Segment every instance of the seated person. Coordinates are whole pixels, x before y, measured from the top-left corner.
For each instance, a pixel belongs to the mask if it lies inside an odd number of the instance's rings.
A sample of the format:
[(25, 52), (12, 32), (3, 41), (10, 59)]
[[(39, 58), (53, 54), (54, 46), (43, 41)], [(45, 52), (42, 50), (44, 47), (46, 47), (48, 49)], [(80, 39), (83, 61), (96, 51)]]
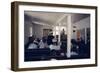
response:
[(25, 45), (25, 49), (28, 49), (29, 45), (33, 43), (34, 39), (33, 35), (32, 37), (28, 37), (28, 41)]
[(54, 38), (52, 41), (53, 41), (53, 45), (52, 43), (49, 47), (51, 51), (51, 54), (52, 58), (59, 59), (62, 55), (60, 47), (60, 45), (58, 45), (57, 39)]
[(28, 49), (37, 49), (38, 47), (38, 43), (36, 39), (32, 42), (34, 43), (31, 43), (28, 47)]
[(71, 39), (71, 51), (78, 52), (78, 48), (77, 43), (75, 39)]
[(51, 41), (54, 43), (50, 45), (49, 48), (52, 50), (60, 50), (60, 45), (57, 44), (57, 40), (55, 38)]
[(45, 40), (42, 39), (39, 44), (39, 48), (48, 48), (48, 46)]

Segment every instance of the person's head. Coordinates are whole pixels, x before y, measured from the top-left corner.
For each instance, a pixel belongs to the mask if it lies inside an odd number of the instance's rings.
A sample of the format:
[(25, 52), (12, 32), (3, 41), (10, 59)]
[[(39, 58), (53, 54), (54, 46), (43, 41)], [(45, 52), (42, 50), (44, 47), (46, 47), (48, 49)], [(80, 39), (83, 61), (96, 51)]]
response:
[(65, 31), (64, 28), (63, 31)]
[(41, 39), (37, 38), (37, 42), (40, 42), (40, 40)]
[(35, 36), (33, 34), (32, 36), (33, 42), (35, 40)]
[(29, 43), (32, 43), (34, 41), (32, 37), (29, 37), (28, 40)]
[(63, 34), (65, 34), (65, 30), (63, 28), (62, 33)]

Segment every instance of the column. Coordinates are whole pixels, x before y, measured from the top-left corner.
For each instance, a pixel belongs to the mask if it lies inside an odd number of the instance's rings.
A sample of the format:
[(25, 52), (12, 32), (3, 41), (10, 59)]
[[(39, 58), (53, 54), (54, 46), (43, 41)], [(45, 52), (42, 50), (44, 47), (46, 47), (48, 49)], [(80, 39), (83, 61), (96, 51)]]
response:
[(56, 25), (54, 25), (54, 36), (56, 36)]
[(32, 27), (31, 25), (29, 29), (30, 37), (34, 34), (33, 33)]
[(60, 43), (60, 37), (61, 29), (60, 31), (61, 26), (60, 28), (61, 24), (59, 22), (59, 30), (58, 28), (59, 32), (57, 33), (59, 33), (58, 37), (59, 35), (58, 40)]
[(71, 30), (72, 32), (71, 27), (71, 15), (68, 15), (67, 24), (67, 57), (70, 58), (71, 56)]
[(85, 45), (87, 42), (87, 29), (85, 27)]

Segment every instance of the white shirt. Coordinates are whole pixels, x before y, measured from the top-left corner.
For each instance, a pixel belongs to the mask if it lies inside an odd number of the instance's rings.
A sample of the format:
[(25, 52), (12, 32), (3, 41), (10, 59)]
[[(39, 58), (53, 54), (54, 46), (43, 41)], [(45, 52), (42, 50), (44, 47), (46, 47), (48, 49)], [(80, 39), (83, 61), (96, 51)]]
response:
[(38, 46), (35, 44), (33, 43), (29, 45), (28, 49), (37, 49)]
[(49, 47), (52, 51), (53, 49), (56, 50), (60, 50), (60, 46), (58, 45), (50, 45)]
[(39, 47), (40, 48), (44, 48), (45, 46), (45, 44), (41, 41), (40, 40)]
[(39, 44), (39, 48), (46, 48), (47, 46), (47, 44), (45, 43), (43, 43), (42, 39)]

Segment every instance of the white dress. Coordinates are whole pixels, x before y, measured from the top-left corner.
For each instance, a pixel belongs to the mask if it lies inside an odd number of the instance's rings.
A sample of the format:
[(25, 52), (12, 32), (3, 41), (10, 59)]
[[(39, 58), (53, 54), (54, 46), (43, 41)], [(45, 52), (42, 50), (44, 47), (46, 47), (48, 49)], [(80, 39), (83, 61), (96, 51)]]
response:
[(40, 40), (39, 47), (40, 48), (44, 48), (45, 46), (45, 44), (41, 41)]
[(43, 43), (43, 41), (40, 41), (39, 46), (39, 48), (44, 48), (48, 47), (47, 43)]

